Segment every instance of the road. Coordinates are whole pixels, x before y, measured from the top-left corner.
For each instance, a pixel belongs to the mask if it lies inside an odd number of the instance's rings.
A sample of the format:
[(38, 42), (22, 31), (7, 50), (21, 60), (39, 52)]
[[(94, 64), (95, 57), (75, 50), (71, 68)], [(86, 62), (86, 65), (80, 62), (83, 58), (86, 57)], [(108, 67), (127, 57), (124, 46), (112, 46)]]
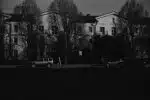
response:
[[(34, 93), (32, 92), (33, 90), (35, 94), (42, 94), (44, 95), (50, 93), (45, 91), (51, 91), (55, 94), (66, 95), (72, 95), (76, 94), (81, 95), (95, 95), (99, 96), (99, 95), (103, 96), (108, 95), (115, 95), (113, 96), (121, 95), (125, 95), (123, 96), (130, 95), (134, 96), (138, 95), (140, 96), (145, 94), (145, 86), (144, 88), (145, 83), (149, 80), (148, 76), (150, 71), (145, 72), (145, 70), (136, 70), (116, 69), (110, 69), (99, 67), (93, 67), (79, 66), (83, 68), (73, 68), (55, 69), (41, 68), (37, 68), (33, 69), (33, 68), (28, 69), (20, 68), (20, 69), (17, 73), (17, 80), (21, 80), (20, 81), (17, 85), (26, 84), (24, 85), (29, 85), (32, 89), (32, 91), (28, 91), (28, 95)], [(30, 88), (25, 88), (25, 90), (26, 90)], [(43, 91), (44, 92), (39, 92), (39, 91)], [(17, 91), (21, 91), (20, 89)]]
[[(150, 95), (145, 91), (150, 89), (146, 87), (149, 86), (149, 80), (150, 70), (148, 69), (137, 70), (123, 69), (111, 69), (103, 68), (102, 66), (96, 67), (88, 67), (83, 65), (78, 66), (72, 65), (74, 66), (68, 65), (66, 66), (75, 67), (77, 68), (65, 68), (61, 69), (47, 68), (25, 68), (17, 66), (18, 67), (20, 67), (15, 70), (12, 70), (10, 76), (6, 74), (4, 74), (10, 77), (14, 80), (17, 80), (15, 86), (15, 92), (14, 93), (18, 95), (29, 96), (49, 96), (52, 94), (62, 96), (60, 95), (71, 96), (80, 95), (85, 96), (89, 95), (100, 96), (129, 96), (127, 95), (134, 96)], [(12, 78), (15, 76), (16, 74), (16, 78)], [(12, 82), (8, 84), (10, 84), (13, 82), (11, 81)]]

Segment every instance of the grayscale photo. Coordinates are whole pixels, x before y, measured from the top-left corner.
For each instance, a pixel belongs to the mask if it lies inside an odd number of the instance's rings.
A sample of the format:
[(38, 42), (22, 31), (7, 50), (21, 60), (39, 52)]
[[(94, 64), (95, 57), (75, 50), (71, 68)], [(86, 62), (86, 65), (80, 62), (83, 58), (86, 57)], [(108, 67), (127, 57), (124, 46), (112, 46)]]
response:
[[(0, 69), (4, 73), (4, 75), (0, 72), (0, 76), (4, 76), (4, 81), (8, 79), (21, 82), (17, 83), (17, 87), (23, 87), (17, 89), (17, 96), (21, 95), (26, 96), (34, 94), (36, 98), (41, 95), (46, 95), (50, 99), (52, 94), (48, 92), (52, 92), (55, 94), (69, 96), (75, 95), (86, 96), (94, 95), (95, 96), (104, 96), (108, 97), (121, 95), (128, 96), (147, 96), (150, 94), (145, 91), (150, 89), (148, 84), (150, 72), (150, 0), (0, 0)], [(28, 97), (17, 97), (23, 99), (16, 99), (18, 100), (27, 100)], [(8, 73), (7, 69), (13, 70)], [(3, 69), (7, 72), (5, 73), (1, 69)]]

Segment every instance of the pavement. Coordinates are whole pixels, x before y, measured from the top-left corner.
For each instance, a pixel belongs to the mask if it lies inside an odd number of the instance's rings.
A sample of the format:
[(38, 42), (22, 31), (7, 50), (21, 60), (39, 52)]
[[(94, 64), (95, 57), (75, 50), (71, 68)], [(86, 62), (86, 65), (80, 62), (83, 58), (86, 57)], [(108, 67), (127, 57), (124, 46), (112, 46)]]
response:
[[(101, 68), (105, 68), (104, 65), (100, 64), (66, 64), (68, 65), (64, 64), (63, 63), (60, 67), (58, 64), (54, 64), (50, 67), (53, 68), (88, 68), (93, 67), (98, 68), (96, 67)], [(0, 68), (26, 68), (27, 66), (26, 65), (0, 65)], [(145, 65), (145, 68), (150, 68), (150, 64), (146, 64), (148, 65)], [(29, 67), (32, 68), (32, 66), (28, 66)], [(45, 65), (44, 67), (46, 67)], [(43, 66), (42, 65), (42, 67), (43, 67)]]
[[(86, 66), (77, 66), (82, 68), (68, 69), (57, 70), (41, 69), (33, 70), (35, 69), (27, 70), (22, 70), (16, 71), (16, 79), (20, 81), (17, 82), (17, 87), (23, 87), (17, 89), (19, 95), (23, 94), (32, 95), (36, 94), (37, 95), (51, 95), (50, 91), (54, 94), (61, 96), (61, 95), (70, 96), (74, 95), (91, 96), (91, 95), (98, 96), (112, 96), (133, 95), (138, 95), (138, 96), (142, 95), (144, 91), (143, 92), (144, 87), (142, 82), (144, 81), (145, 75), (142, 71), (134, 71), (128, 72), (130, 71), (124, 72), (120, 70), (111, 70), (104, 68), (83, 68), (84, 67)], [(64, 67), (68, 67), (72, 65), (68, 65)], [(149, 79), (149, 77), (146, 78)], [(24, 91), (29, 91), (27, 92)]]
[[(11, 80), (15, 80), (15, 85), (11, 85), (13, 81), (7, 82), (7, 88), (11, 86), (10, 85), (14, 87), (11, 92), (12, 93), (22, 96), (22, 95), (29, 96), (44, 96), (50, 96), (54, 94), (58, 96), (55, 97), (61, 97), (61, 95), (66, 96), (78, 95), (87, 96), (92, 96), (90, 95), (99, 96), (120, 96), (124, 95), (125, 96), (129, 95), (133, 96), (137, 95), (140, 96), (144, 94), (145, 96), (146, 92), (144, 89), (150, 90), (147, 88), (149, 85), (149, 81), (148, 83), (150, 72), (149, 74), (150, 71), (144, 72), (143, 70), (139, 70), (135, 71), (133, 70), (129, 71), (117, 70), (102, 68), (97, 68), (99, 67), (103, 67), (99, 65), (94, 65), (93, 64), (94, 68), (87, 64), (72, 64), (68, 65), (64, 65), (65, 68), (61, 70), (57, 70), (45, 69), (46, 68), (36, 70), (33, 68), (25, 70), (24, 69), (23, 65), (21, 66), (15, 65), (17, 66), (1, 66), (4, 67), (8, 67), (6, 68), (13, 67), (20, 67), (20, 70), (14, 70), (9, 71), (5, 70), (5, 74), (0, 74), (0, 76), (7, 76), (7, 80), (8, 78)], [(5, 86), (5, 90), (7, 94), (9, 91), (8, 92)], [(56, 68), (57, 65), (52, 66)], [(13, 91), (16, 90), (16, 92)], [(147, 95), (149, 95), (148, 92)]]

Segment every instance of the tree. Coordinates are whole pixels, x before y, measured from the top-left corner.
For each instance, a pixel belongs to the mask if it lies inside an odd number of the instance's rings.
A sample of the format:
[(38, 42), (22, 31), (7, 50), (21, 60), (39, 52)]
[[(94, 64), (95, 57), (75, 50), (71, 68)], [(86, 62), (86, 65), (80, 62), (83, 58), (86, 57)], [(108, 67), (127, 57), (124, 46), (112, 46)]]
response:
[(127, 1), (122, 7), (119, 12), (119, 16), (123, 17), (119, 19), (119, 27), (121, 31), (122, 32), (126, 30), (127, 31), (126, 27), (127, 28), (129, 25), (130, 27), (130, 31), (132, 31), (131, 28), (132, 26), (130, 24), (133, 19), (138, 18), (147, 17), (148, 15), (148, 11), (144, 9), (144, 7), (141, 2), (139, 2), (135, 0), (127, 0)]
[[(59, 36), (58, 38), (61, 37), (61, 39), (58, 39), (58, 42), (62, 41), (63, 40), (63, 44), (63, 48), (66, 48), (67, 47), (66, 51), (69, 52), (71, 50), (67, 48), (70, 48), (70, 45), (69, 38), (71, 30), (70, 31), (71, 27), (70, 28), (71, 24), (70, 21), (71, 23), (73, 19), (80, 14), (75, 3), (74, 4), (73, 0), (55, 0), (49, 5), (48, 10), (48, 12), (51, 13), (49, 17), (49, 20), (52, 22), (49, 22), (53, 24), (50, 26), (50, 30), (53, 25), (58, 27), (57, 29), (59, 29), (59, 30), (60, 31), (60, 26), (64, 27), (63, 28), (64, 33), (63, 31), (63, 33), (62, 32), (58, 32), (59, 33), (64, 34), (64, 35)], [(63, 50), (64, 52), (61, 52), (61, 54), (59, 53), (61, 55), (65, 54), (69, 54), (68, 53), (64, 53), (65, 51), (65, 50)], [(62, 47), (62, 46), (56, 46), (58, 47)], [(62, 43), (57, 43), (59, 44), (57, 45), (61, 44)], [(65, 32), (67, 34), (65, 36)], [(57, 49), (60, 50), (62, 49)], [(63, 37), (64, 39), (62, 39)]]
[(0, 56), (1, 54), (0, 58), (0, 62), (3, 62), (4, 58), (4, 31), (5, 27), (4, 26), (2, 12), (0, 8)]
[(41, 24), (40, 15), (41, 12), (39, 7), (37, 5), (35, 1), (36, 0), (25, 0), (20, 4), (15, 6), (14, 9), (14, 13), (17, 14), (30, 15), (31, 15), (35, 16), (36, 22), (37, 25)]
[[(48, 10), (50, 13), (53, 12), (58, 13), (56, 14), (61, 16), (61, 18), (64, 30), (65, 28), (66, 30), (67, 25), (66, 27), (67, 22), (69, 19), (69, 23), (70, 22), (80, 14), (76, 5), (73, 1), (74, 0), (55, 0), (49, 5)], [(52, 18), (51, 15), (50, 18)], [(68, 19), (67, 21), (67, 17)], [(58, 20), (57, 18), (56, 20)]]
[(126, 35), (129, 39), (131, 48), (132, 48), (133, 53), (133, 57), (135, 57), (134, 52), (135, 54), (135, 47), (133, 38), (135, 35), (135, 31), (136, 33), (135, 29), (137, 29), (137, 28), (141, 30), (142, 28), (143, 30), (143, 26), (141, 25), (135, 25), (133, 24), (133, 20), (138, 19), (145, 18), (143, 17), (148, 17), (148, 13), (144, 8), (143, 4), (139, 1), (135, 0), (128, 0), (122, 7), (120, 11), (119, 12), (119, 16), (121, 16), (121, 18), (119, 20), (119, 29), (122, 31), (120, 32), (125, 34), (125, 37)]
[[(26, 34), (25, 34), (27, 38), (27, 40), (26, 40), (28, 45), (27, 49), (28, 55), (28, 60), (31, 60), (36, 59), (35, 55), (36, 57), (37, 47), (37, 35), (34, 29), (34, 32), (33, 29), (33, 25), (37, 25), (36, 26), (41, 24), (40, 15), (40, 10), (35, 1), (36, 0), (26, 0), (24, 1), (20, 4), (15, 6), (14, 9), (14, 13), (16, 14), (20, 14), (24, 16), (25, 16), (26, 19), (29, 19), (28, 22), (29, 20), (29, 23), (25, 21), (17, 23), (19, 24), (19, 27), (23, 33), (28, 33)], [(34, 19), (35, 19), (35, 21), (31, 21)]]

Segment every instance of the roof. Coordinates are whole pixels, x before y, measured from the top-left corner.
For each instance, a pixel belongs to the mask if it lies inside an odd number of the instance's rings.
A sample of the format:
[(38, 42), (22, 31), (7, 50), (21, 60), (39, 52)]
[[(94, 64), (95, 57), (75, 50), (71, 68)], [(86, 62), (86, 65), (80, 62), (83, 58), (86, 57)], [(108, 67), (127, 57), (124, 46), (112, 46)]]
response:
[(10, 17), (10, 15), (6, 13), (2, 13), (4, 12), (0, 13), (0, 15), (2, 15), (4, 17)]
[(33, 21), (33, 17), (34, 16), (30, 15), (24, 17), (23, 15), (19, 14), (12, 14), (10, 15), (12, 16), (4, 21), (10, 22), (14, 22), (27, 21)]
[(59, 12), (57, 11), (43, 11), (45, 12), (41, 12), (40, 16), (52, 14), (59, 14)]
[(98, 16), (78, 16), (77, 18), (73, 19), (72, 23), (93, 23), (97, 22), (96, 17)]
[(114, 11), (112, 11), (108, 13), (104, 13), (98, 16), (97, 19), (100, 18), (107, 17), (105, 16), (113, 15), (117, 16), (118, 14), (118, 12)]

